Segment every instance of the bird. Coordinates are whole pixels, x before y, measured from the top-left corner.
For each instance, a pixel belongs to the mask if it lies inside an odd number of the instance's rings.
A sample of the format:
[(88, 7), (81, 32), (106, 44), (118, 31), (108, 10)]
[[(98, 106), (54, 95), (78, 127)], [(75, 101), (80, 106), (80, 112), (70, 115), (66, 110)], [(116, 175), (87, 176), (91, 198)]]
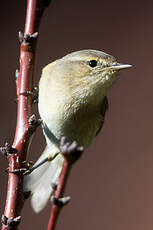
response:
[(39, 164), (47, 157), (57, 155), (53, 161), (47, 162), (36, 169), (24, 177), (24, 191), (32, 194), (31, 202), (33, 210), (38, 214), (46, 205), (53, 192), (52, 183), (58, 183), (59, 178), (64, 160), (62, 154), (56, 154), (60, 152), (60, 139), (64, 136), (71, 142), (75, 141), (86, 150), (100, 131), (103, 125), (106, 112), (108, 108), (108, 100), (106, 95), (108, 91), (116, 81), (118, 77), (118, 72), (123, 69), (131, 67), (131, 65), (118, 63), (115, 57), (98, 50), (87, 49), (85, 50), (75, 51), (49, 64), (43, 68), (41, 78), (39, 84), (38, 111), (42, 120), (42, 127), (46, 142), (45, 150), (37, 161), (34, 166)]

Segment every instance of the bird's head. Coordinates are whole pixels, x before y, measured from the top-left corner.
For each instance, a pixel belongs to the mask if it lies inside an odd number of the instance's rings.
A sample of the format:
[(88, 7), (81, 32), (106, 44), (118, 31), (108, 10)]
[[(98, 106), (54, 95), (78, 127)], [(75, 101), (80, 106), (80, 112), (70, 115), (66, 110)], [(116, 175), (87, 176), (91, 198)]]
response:
[[(131, 65), (118, 63), (114, 57), (103, 52), (95, 50), (82, 50), (75, 52), (71, 53), (58, 60), (53, 64), (48, 65), (47, 67), (48, 77), (51, 79), (52, 83), (56, 88), (55, 93), (58, 91), (60, 92), (64, 92), (65, 96), (73, 98), (74, 97), (79, 99), (85, 101), (81, 99), (94, 99), (94, 101), (101, 100), (106, 94), (108, 90), (112, 85), (115, 82), (117, 74), (119, 70), (131, 67)], [(55, 77), (49, 77), (49, 76), (53, 75)], [(54, 65), (51, 69), (50, 66)]]

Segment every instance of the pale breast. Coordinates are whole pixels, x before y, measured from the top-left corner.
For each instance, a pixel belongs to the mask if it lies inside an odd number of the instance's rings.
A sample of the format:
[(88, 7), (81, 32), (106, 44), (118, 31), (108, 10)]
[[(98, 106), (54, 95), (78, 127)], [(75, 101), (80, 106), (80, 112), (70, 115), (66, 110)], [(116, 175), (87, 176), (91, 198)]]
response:
[[(82, 98), (83, 93), (79, 92), (75, 93), (69, 91), (72, 89), (66, 90), (63, 89), (61, 83), (59, 86), (56, 81), (54, 84), (50, 84), (51, 78), (47, 78), (45, 79), (41, 78), (41, 84), (39, 88), (39, 112), (42, 119), (44, 123), (47, 137), (46, 136), (47, 141), (55, 142), (58, 144), (62, 136), (66, 136), (70, 141), (77, 141), (79, 145), (84, 146), (85, 148), (89, 146), (93, 139), (96, 135), (101, 125), (102, 116), (100, 112), (100, 105), (95, 105), (95, 100), (92, 101), (92, 103), (88, 103), (84, 98)], [(48, 84), (50, 86), (48, 90), (46, 90)]]
[(46, 132), (47, 135), (51, 142), (55, 142), (58, 144), (62, 136), (66, 136), (67, 137), (69, 141), (77, 141), (79, 145), (83, 146), (84, 148), (88, 147), (96, 135), (100, 127), (102, 118), (101, 113), (96, 111), (88, 112), (90, 111), (86, 111), (85, 107), (83, 110), (73, 111), (73, 109), (67, 109), (63, 109), (61, 113), (54, 110), (49, 112), (47, 117), (42, 118), (47, 127)]

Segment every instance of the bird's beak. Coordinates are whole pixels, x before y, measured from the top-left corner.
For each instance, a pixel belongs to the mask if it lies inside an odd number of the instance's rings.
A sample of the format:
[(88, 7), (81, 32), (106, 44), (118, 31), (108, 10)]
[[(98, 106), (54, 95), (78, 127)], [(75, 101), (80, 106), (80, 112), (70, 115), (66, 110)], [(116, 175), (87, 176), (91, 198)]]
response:
[(110, 65), (110, 69), (117, 70), (119, 70), (132, 67), (132, 65), (126, 64), (117, 63), (113, 64), (111, 67)]

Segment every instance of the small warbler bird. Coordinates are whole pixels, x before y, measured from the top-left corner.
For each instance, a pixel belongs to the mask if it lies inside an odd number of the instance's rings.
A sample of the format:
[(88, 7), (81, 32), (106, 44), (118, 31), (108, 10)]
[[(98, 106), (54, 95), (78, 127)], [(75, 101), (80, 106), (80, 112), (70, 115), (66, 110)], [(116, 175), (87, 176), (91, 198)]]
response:
[[(41, 78), (39, 84), (39, 111), (42, 122), (43, 132), (46, 139), (46, 148), (36, 163), (37, 165), (47, 157), (51, 156), (51, 157), (60, 152), (59, 145), (61, 137), (65, 135), (70, 142), (76, 141), (81, 146), (87, 148), (99, 132), (104, 122), (104, 118), (108, 105), (106, 94), (116, 80), (117, 78), (117, 74), (119, 70), (131, 67), (131, 65), (118, 63), (114, 57), (100, 51), (94, 50), (81, 50), (67, 55), (60, 59), (59, 59), (48, 65), (43, 69)], [(53, 191), (50, 183), (58, 183), (58, 181), (62, 167), (63, 161), (63, 157), (60, 153), (53, 161), (44, 164), (25, 177), (24, 187), (24, 191), (31, 191), (32, 195), (32, 206), (35, 212), (39, 212), (43, 209), (50, 197)]]

